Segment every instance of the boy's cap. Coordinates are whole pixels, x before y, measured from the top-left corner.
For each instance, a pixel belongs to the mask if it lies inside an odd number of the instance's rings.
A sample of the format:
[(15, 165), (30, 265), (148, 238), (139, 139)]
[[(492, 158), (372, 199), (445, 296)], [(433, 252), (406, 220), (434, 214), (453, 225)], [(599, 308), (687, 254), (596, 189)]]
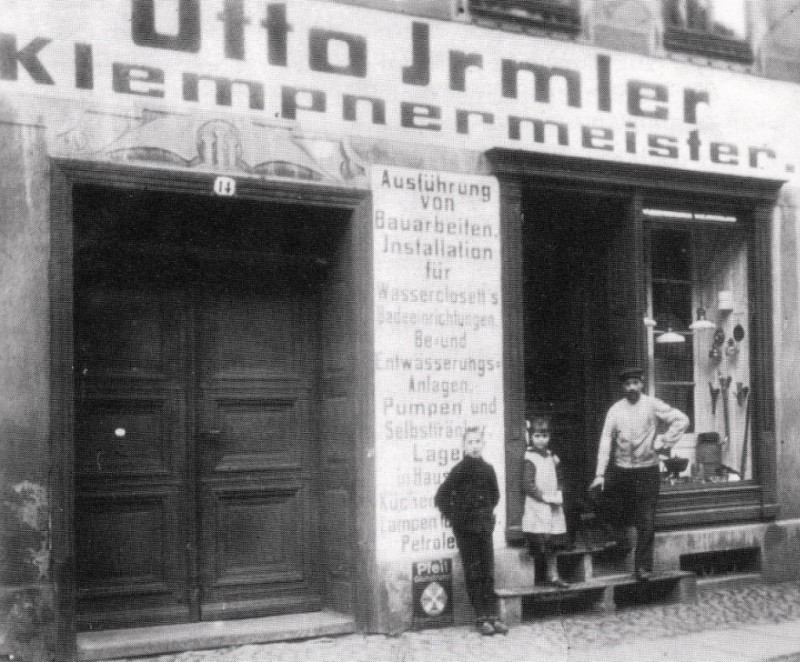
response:
[(635, 378), (642, 379), (644, 374), (644, 370), (640, 368), (636, 367), (627, 367), (620, 372), (618, 376), (620, 382), (623, 382), (629, 379)]

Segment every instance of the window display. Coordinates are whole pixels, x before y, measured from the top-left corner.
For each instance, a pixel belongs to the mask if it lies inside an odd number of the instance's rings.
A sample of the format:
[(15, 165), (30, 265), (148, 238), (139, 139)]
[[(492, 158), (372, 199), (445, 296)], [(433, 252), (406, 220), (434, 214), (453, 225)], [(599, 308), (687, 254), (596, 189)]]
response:
[(651, 393), (683, 411), (690, 417), (691, 426), (683, 438), (662, 461), (662, 481), (676, 488), (701, 485), (708, 486), (752, 479), (749, 432), (750, 362), (748, 323), (747, 252), (745, 236), (736, 223), (729, 220), (722, 224), (695, 225), (661, 222), (654, 213), (647, 231), (648, 314), (644, 321), (650, 366), (648, 387)]

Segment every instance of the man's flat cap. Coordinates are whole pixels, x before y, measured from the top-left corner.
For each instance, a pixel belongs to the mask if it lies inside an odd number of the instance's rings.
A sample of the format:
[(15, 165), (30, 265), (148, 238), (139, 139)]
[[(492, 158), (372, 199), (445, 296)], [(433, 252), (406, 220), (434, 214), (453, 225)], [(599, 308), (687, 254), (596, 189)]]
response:
[(644, 370), (640, 368), (636, 367), (627, 367), (620, 372), (618, 376), (620, 381), (623, 382), (629, 379), (635, 378), (642, 379), (644, 374)]

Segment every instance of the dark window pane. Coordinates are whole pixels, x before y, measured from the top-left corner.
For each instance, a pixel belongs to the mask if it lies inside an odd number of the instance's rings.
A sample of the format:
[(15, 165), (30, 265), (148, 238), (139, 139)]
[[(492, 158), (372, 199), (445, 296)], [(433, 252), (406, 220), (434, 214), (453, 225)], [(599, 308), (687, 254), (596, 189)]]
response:
[(652, 234), (652, 271), (653, 279), (684, 280), (691, 280), (691, 267), (690, 234), (684, 231), (666, 230), (654, 230)]
[(711, 27), (709, 18), (711, 13), (709, 4), (711, 4), (709, 0), (686, 0), (686, 27), (697, 30), (707, 30)]
[(469, 4), (471, 12), (475, 17), (495, 19), (505, 23), (509, 23), (572, 34), (578, 34), (581, 29), (580, 13), (578, 0), (470, 0)]
[(691, 284), (653, 282), (653, 314), (657, 324), (657, 329), (664, 330), (671, 328), (675, 330), (687, 330), (692, 321), (692, 289)]
[(690, 427), (688, 431), (694, 430), (694, 400), (693, 396), (694, 388), (692, 385), (665, 385), (656, 383), (655, 388), (655, 395), (662, 400), (686, 414), (689, 418), (690, 422)]
[[(652, 293), (652, 311), (656, 324), (654, 355), (655, 394), (693, 418), (694, 372), (693, 337), (689, 329), (692, 319), (692, 296), (693, 292), (692, 273), (691, 232), (680, 229), (655, 227), (651, 233)], [(669, 329), (685, 335), (685, 342), (675, 343), (661, 343), (657, 340)]]
[(663, 5), (663, 10), (664, 20), (667, 25), (677, 27), (684, 27), (684, 21), (681, 0), (664, 0)]
[(694, 367), (692, 347), (692, 339), (688, 337), (686, 343), (672, 344), (655, 344), (655, 375), (658, 382), (693, 382), (694, 376)]
[(663, 14), (665, 22), (668, 28), (672, 27), (699, 32), (706, 32), (741, 40), (746, 38), (746, 13), (745, 0), (694, 0), (663, 0)]

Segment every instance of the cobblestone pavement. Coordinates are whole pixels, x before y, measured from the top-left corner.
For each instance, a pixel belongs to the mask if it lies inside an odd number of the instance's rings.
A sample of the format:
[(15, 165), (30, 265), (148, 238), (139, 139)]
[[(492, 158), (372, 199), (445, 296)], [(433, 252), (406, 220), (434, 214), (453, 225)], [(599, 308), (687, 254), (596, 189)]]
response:
[[(482, 637), (466, 626), (410, 632), (394, 637), (379, 635), (356, 635), (260, 645), (250, 645), (206, 651), (198, 651), (144, 658), (137, 658), (137, 662), (475, 662), (525, 662), (529, 660), (605, 660), (598, 648), (636, 641), (640, 646), (649, 639), (661, 639), (684, 634), (756, 624), (797, 621), (800, 629), (800, 583), (757, 584), (738, 588), (702, 589), (695, 604), (637, 606), (619, 610), (613, 614), (574, 613), (527, 621), (512, 630), (508, 636)], [(799, 660), (800, 656), (778, 658), (782, 661)]]

